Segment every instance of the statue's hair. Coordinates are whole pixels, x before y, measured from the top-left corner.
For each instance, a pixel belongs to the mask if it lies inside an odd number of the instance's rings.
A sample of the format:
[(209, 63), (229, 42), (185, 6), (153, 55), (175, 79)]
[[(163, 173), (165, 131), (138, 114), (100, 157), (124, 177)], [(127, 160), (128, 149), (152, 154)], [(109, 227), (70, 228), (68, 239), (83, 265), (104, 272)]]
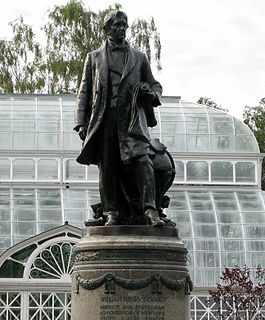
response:
[(127, 28), (128, 26), (128, 18), (126, 14), (122, 11), (116, 10), (118, 11), (112, 11), (107, 14), (104, 19), (103, 26), (103, 30), (104, 28), (105, 33), (109, 30), (112, 24), (116, 17), (117, 18), (123, 17), (125, 18), (127, 23)]

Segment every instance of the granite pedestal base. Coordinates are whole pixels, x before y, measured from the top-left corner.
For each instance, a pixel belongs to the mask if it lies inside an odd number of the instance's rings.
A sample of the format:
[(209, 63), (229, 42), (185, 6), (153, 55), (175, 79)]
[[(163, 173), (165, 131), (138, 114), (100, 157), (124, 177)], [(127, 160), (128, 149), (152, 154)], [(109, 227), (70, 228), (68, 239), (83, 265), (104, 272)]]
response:
[(192, 285), (188, 274), (186, 258), (187, 250), (183, 242), (179, 239), (177, 229), (170, 227), (132, 226), (105, 226), (103, 227), (88, 227), (83, 230), (83, 236), (75, 249), (75, 263), (72, 278), (72, 320), (186, 320), (190, 319), (189, 314), (189, 295)]

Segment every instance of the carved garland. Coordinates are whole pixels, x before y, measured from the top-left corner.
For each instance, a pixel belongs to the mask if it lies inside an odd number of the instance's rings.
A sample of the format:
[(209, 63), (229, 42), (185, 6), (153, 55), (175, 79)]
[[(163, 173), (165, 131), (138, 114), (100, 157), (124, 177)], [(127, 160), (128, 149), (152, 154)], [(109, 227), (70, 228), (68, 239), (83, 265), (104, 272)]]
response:
[(85, 289), (90, 290), (94, 290), (100, 287), (105, 283), (105, 294), (115, 294), (115, 284), (125, 289), (134, 290), (139, 290), (151, 285), (151, 294), (162, 294), (162, 284), (169, 289), (177, 291), (185, 287), (185, 294), (189, 294), (192, 290), (193, 286), (190, 276), (188, 275), (178, 280), (174, 280), (159, 274), (154, 274), (149, 277), (141, 279), (127, 279), (114, 274), (107, 273), (97, 278), (89, 280), (83, 279), (78, 273), (76, 276), (77, 285), (75, 293), (79, 294), (79, 286)]

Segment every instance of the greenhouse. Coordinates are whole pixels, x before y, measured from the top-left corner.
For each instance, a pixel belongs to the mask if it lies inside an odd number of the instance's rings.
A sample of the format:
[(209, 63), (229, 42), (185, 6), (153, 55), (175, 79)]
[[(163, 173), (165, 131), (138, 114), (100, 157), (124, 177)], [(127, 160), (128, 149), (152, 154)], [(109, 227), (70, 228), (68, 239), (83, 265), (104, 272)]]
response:
[[(81, 236), (81, 231), (85, 220), (92, 216), (91, 205), (99, 202), (97, 166), (82, 166), (74, 161), (82, 145), (73, 128), (73, 115), (76, 95), (10, 95), (0, 94), (0, 258), (0, 318), (7, 320), (65, 320), (70, 319), (71, 309), (70, 301), (72, 261), (71, 256), (73, 246)], [(179, 97), (163, 97), (162, 105), (155, 110), (158, 124), (151, 132), (152, 136), (160, 139), (168, 148), (174, 159), (176, 170), (175, 181), (168, 193), (171, 199), (167, 214), (177, 224), (182, 240), (186, 243), (189, 250), (189, 265), (191, 276), (195, 286), (191, 298), (191, 320), (214, 319), (214, 304), (206, 305), (208, 290), (216, 285), (224, 266), (231, 267), (236, 265), (254, 268), (258, 265), (265, 266), (265, 195), (261, 188), (261, 169), (262, 157), (255, 137), (246, 125), (232, 116), (221, 111), (205, 106), (184, 101)]]

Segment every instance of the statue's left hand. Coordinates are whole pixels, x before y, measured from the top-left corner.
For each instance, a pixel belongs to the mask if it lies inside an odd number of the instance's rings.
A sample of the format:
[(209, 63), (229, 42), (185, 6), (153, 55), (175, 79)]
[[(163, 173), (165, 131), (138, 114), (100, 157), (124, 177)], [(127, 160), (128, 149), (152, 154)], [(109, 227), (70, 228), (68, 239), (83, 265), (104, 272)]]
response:
[(149, 88), (148, 90), (144, 90), (142, 89), (141, 91), (143, 99), (147, 102), (152, 102), (157, 100), (157, 95), (154, 91)]

